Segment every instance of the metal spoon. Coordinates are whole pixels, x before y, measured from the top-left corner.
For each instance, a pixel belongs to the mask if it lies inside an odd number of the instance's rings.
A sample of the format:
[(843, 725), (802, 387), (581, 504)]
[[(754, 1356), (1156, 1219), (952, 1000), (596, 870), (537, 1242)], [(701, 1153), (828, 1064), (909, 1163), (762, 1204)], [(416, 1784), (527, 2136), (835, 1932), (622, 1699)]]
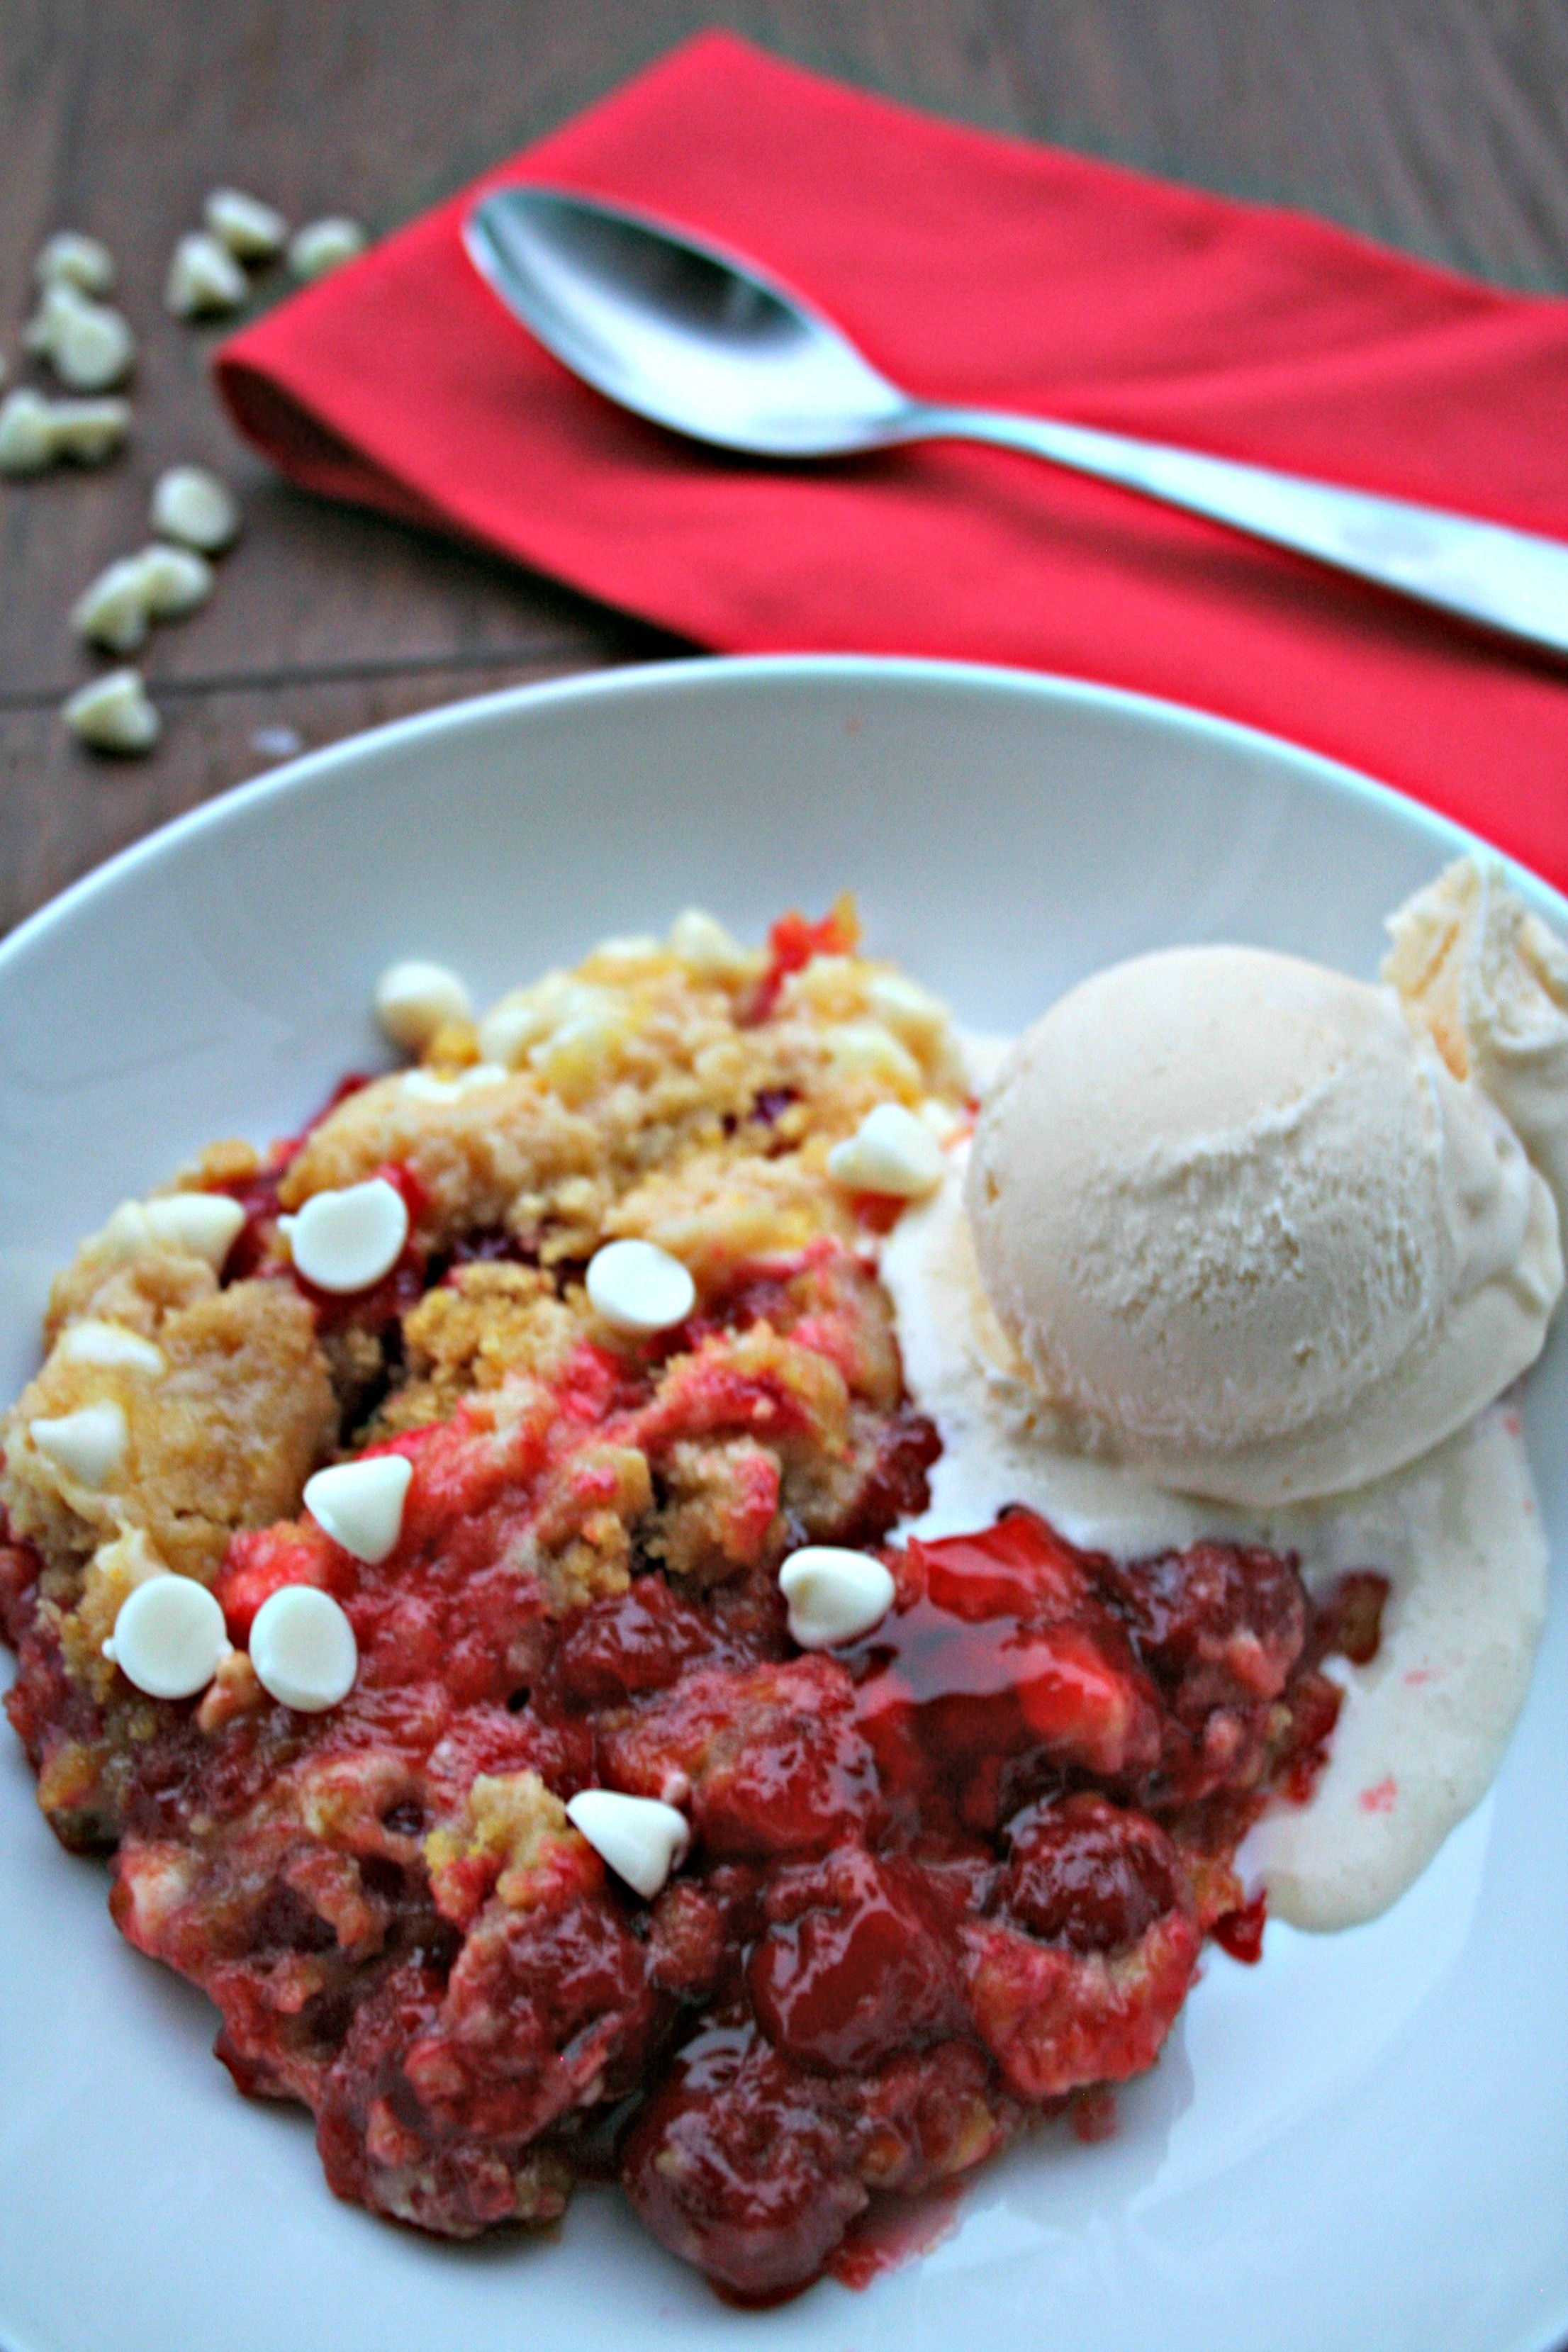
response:
[(1568, 545), (1444, 510), (1063, 422), (924, 402), (883, 377), (833, 323), (750, 263), (631, 210), (535, 184), (492, 193), (468, 217), (467, 251), (503, 302), (565, 365), (618, 404), (693, 438), (765, 457), (802, 459), (858, 453), (935, 436), (978, 441), (1026, 452), (1188, 509), (1456, 614), (1561, 652), (1568, 652)]

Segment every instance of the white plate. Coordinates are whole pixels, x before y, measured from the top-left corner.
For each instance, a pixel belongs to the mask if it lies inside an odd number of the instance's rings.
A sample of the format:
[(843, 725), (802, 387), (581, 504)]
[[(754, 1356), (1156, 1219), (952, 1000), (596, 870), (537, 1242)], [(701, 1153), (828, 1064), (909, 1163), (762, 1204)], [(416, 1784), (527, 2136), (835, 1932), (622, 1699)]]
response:
[[(106, 1916), (104, 1871), (56, 1847), (8, 1733), (0, 1752), (0, 2335), (12, 2352), (621, 2352), (709, 2344), (818, 2352), (947, 2352), (991, 2342), (1085, 2352), (1538, 2352), (1568, 2332), (1568, 1616), (1559, 1590), (1530, 1703), (1496, 1790), (1391, 1916), (1327, 1940), (1271, 1928), (1261, 1969), (1213, 1956), (1158, 2069), (1121, 2097), (1119, 2137), (1089, 2148), (1052, 2127), (978, 2177), (948, 2242), (857, 2297), (828, 2283), (773, 2314), (739, 2315), (643, 2235), (612, 2191), (582, 2193), (558, 2235), (454, 2248), (374, 2221), (328, 2196), (302, 2116), (238, 2099), (209, 2051), (214, 2018), (201, 1997), (122, 1945)], [(658, 929), (694, 899), (753, 935), (779, 909), (857, 889), (869, 936), (984, 1028), (1016, 1027), (1092, 966), (1167, 942), (1253, 940), (1371, 974), (1386, 911), (1464, 843), (1457, 830), (1323, 761), (1229, 725), (1087, 686), (948, 666), (814, 660), (680, 666), (504, 694), (405, 722), (307, 759), (184, 820), (78, 887), (0, 948), (0, 1387), (8, 1397), (30, 1370), (46, 1281), (80, 1234), (213, 1136), (284, 1133), (344, 1069), (384, 1058), (365, 1013), (374, 976), (395, 955), (434, 954), (465, 970), (480, 997), (579, 954), (605, 932)], [(1559, 1559), (1568, 1551), (1568, 1340), (1561, 1328), (1528, 1391), (1531, 1452)], [(1561, 926), (1568, 907), (1522, 877), (1531, 902)]]

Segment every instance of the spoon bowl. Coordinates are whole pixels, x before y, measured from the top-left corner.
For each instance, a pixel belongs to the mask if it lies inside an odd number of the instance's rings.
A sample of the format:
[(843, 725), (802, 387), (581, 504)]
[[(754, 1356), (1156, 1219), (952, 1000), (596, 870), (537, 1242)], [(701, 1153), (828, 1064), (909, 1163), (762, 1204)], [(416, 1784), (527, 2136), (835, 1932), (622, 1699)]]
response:
[(572, 371), (619, 404), (672, 430), (747, 454), (806, 459), (872, 448), (907, 436), (916, 404), (873, 368), (831, 322), (752, 264), (626, 209), (533, 185), (502, 188), (479, 204), (464, 228), (470, 258), (503, 299)]

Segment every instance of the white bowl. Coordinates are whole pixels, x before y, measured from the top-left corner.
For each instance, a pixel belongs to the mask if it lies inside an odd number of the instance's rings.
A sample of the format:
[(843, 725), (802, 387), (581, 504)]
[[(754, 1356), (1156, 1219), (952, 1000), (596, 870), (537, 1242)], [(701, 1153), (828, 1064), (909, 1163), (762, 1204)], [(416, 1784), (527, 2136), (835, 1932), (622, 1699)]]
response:
[[(710, 2344), (921, 2352), (994, 2342), (1079, 2352), (1542, 2352), (1568, 2332), (1568, 1617), (1559, 1591), (1528, 1707), (1496, 1789), (1394, 1911), (1365, 1929), (1319, 1940), (1273, 1927), (1258, 1969), (1214, 1955), (1157, 2069), (1121, 2096), (1118, 2137), (1091, 2147), (1050, 2126), (976, 2178), (948, 2241), (855, 2297), (830, 2282), (772, 2314), (738, 2315), (643, 2235), (613, 2191), (581, 2193), (559, 2233), (454, 2248), (373, 2220), (329, 2197), (300, 2113), (240, 2101), (208, 2050), (215, 2019), (201, 1997), (122, 1945), (107, 1917), (102, 1868), (63, 1854), (43, 1825), (15, 1741), (0, 1746), (0, 2331), (8, 2352), (620, 2352)], [(502, 694), (404, 722), (306, 759), (180, 822), (80, 884), (0, 947), (0, 1367), (7, 1397), (32, 1370), (46, 1282), (81, 1234), (212, 1137), (285, 1133), (344, 1070), (385, 1059), (366, 1009), (380, 968), (407, 953), (454, 962), (484, 999), (615, 932), (659, 929), (692, 901), (753, 935), (781, 908), (857, 890), (869, 937), (984, 1028), (1016, 1027), (1092, 966), (1177, 940), (1243, 939), (1372, 973), (1384, 913), (1466, 843), (1458, 830), (1315, 756), (1194, 713), (1078, 684), (967, 667), (844, 659), (679, 665)], [(1568, 1549), (1568, 1344), (1561, 1328), (1527, 1391), (1531, 1453), (1556, 1552)], [(1531, 903), (1563, 927), (1564, 903), (1521, 875)]]

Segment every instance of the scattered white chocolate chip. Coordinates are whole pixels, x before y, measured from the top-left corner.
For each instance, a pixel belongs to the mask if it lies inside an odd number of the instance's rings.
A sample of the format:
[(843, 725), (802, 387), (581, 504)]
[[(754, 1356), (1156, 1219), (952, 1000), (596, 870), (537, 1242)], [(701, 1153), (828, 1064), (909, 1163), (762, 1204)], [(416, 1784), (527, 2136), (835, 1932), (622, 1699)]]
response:
[(110, 250), (99, 239), (77, 231), (62, 230), (52, 235), (40, 250), (34, 264), (34, 279), (42, 288), (66, 283), (89, 297), (106, 295), (114, 284), (115, 270)]
[(412, 1465), (405, 1456), (384, 1454), (355, 1460), (319, 1471), (307, 1481), (303, 1492), (304, 1506), (331, 1539), (362, 1561), (374, 1564), (384, 1559), (395, 1548), (400, 1538), (404, 1508), (412, 1475)]
[(229, 1649), (223, 1612), (213, 1593), (191, 1578), (166, 1572), (151, 1575), (130, 1593), (117, 1612), (112, 1636), (102, 1644), (103, 1653), (137, 1688), (155, 1698), (170, 1700), (189, 1697), (206, 1686)]
[(849, 1190), (913, 1200), (931, 1193), (941, 1181), (944, 1165), (942, 1148), (931, 1127), (918, 1115), (898, 1103), (882, 1103), (865, 1114), (854, 1136), (832, 1148), (826, 1163), (831, 1176)]
[(813, 1546), (797, 1550), (784, 1563), (778, 1580), (788, 1603), (788, 1626), (792, 1637), (802, 1649), (824, 1649), (853, 1639), (875, 1628), (890, 1608), (897, 1590), (891, 1574), (883, 1565), (865, 1553), (828, 1546)]
[(123, 443), (129, 430), (132, 414), (129, 403), (120, 397), (107, 396), (94, 399), (58, 400), (46, 404), (48, 427), (53, 438), (55, 454), (85, 464), (100, 464)]
[(184, 617), (199, 607), (211, 594), (214, 580), (213, 568), (205, 557), (188, 547), (154, 543), (142, 550), (133, 560), (140, 569), (147, 610), (154, 621)]
[(50, 404), (41, 394), (27, 387), (20, 387), (9, 394), (0, 406), (0, 473), (14, 478), (39, 474), (50, 467), (59, 452)]
[(133, 667), (123, 667), (93, 679), (68, 698), (62, 709), (62, 718), (68, 728), (94, 750), (121, 754), (135, 754), (152, 750), (162, 731), (158, 712), (147, 695), (141, 676)]
[(83, 1487), (97, 1489), (103, 1487), (123, 1458), (129, 1435), (125, 1413), (118, 1402), (107, 1401), (89, 1404), (62, 1416), (41, 1417), (31, 1422), (29, 1434), (36, 1449)]
[(166, 1370), (167, 1359), (156, 1344), (123, 1326), (98, 1318), (89, 1318), (69, 1324), (58, 1342), (58, 1353), (65, 1360), (145, 1371), (155, 1376)]
[(374, 1178), (350, 1187), (315, 1193), (292, 1218), (281, 1220), (295, 1266), (314, 1286), (338, 1296), (366, 1290), (392, 1270), (402, 1252), (409, 1231), (408, 1209), (400, 1192), (384, 1178)]
[(758, 957), (748, 952), (720, 921), (705, 910), (690, 907), (678, 916), (668, 933), (668, 950), (697, 977), (719, 982), (748, 978), (757, 968)]
[(418, 1052), (446, 1024), (470, 1021), (473, 1004), (468, 988), (457, 973), (435, 962), (407, 959), (385, 969), (374, 990), (374, 1009), (382, 1028), (394, 1042), (410, 1051)]
[(70, 621), (75, 633), (90, 642), (120, 654), (132, 652), (146, 639), (150, 622), (147, 582), (138, 558), (125, 556), (111, 562), (89, 584), (71, 607)]
[(131, 420), (130, 404), (119, 398), (49, 401), (30, 387), (18, 387), (0, 405), (0, 475), (18, 477), (42, 473), (62, 457), (85, 464), (99, 464), (123, 443)]
[(273, 258), (283, 247), (289, 232), (286, 221), (276, 209), (250, 194), (236, 189), (225, 187), (211, 191), (203, 205), (204, 225), (239, 261), (258, 263)]
[(214, 574), (205, 558), (186, 548), (153, 543), (134, 556), (115, 560), (89, 585), (72, 609), (71, 622), (79, 635), (118, 653), (132, 652), (144, 640), (151, 620), (178, 618), (196, 609), (211, 593)]
[(357, 1646), (352, 1626), (339, 1602), (317, 1587), (297, 1583), (274, 1591), (257, 1612), (249, 1637), (249, 1656), (258, 1679), (269, 1696), (296, 1711), (321, 1713), (339, 1703), (353, 1685), (358, 1665)]
[(184, 233), (177, 241), (168, 271), (164, 290), (165, 307), (175, 315), (191, 319), (226, 314), (238, 309), (247, 298), (247, 283), (243, 268), (226, 245), (206, 230)]
[(616, 1329), (630, 1334), (649, 1334), (677, 1327), (691, 1313), (697, 1297), (692, 1276), (681, 1261), (656, 1244), (644, 1240), (626, 1239), (610, 1242), (597, 1251), (589, 1264), (586, 1276), (587, 1297), (596, 1312)]
[(303, 282), (317, 279), (356, 257), (364, 250), (368, 239), (360, 225), (344, 216), (327, 216), (300, 227), (288, 244), (288, 264), (292, 274)]
[(224, 480), (204, 467), (184, 465), (164, 470), (154, 485), (150, 511), (151, 529), (161, 538), (174, 541), (210, 556), (230, 546), (240, 528), (237, 504)]
[(134, 357), (135, 342), (127, 320), (113, 306), (93, 300), (66, 281), (49, 284), (24, 333), (25, 347), (47, 358), (61, 382), (73, 391), (103, 392), (124, 377)]
[(406, 1072), (402, 1078), (402, 1093), (415, 1099), (437, 1103), (457, 1103), (473, 1092), (485, 1090), (508, 1081), (512, 1074), (499, 1064), (480, 1063), (444, 1077), (420, 1067)]
[(565, 1813), (578, 1832), (618, 1876), (649, 1901), (658, 1895), (690, 1848), (690, 1828), (683, 1814), (664, 1801), (598, 1788), (583, 1790), (568, 1801)]

